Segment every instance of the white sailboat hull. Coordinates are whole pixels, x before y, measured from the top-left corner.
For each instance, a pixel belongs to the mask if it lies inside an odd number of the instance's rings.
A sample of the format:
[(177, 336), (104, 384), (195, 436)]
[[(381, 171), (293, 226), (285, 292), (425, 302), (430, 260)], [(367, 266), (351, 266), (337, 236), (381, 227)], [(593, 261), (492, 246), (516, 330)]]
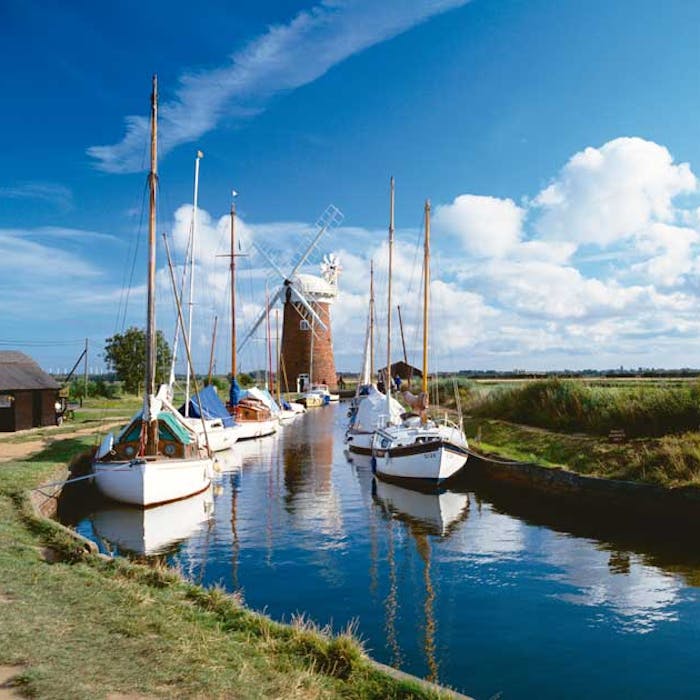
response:
[(387, 478), (427, 481), (437, 483), (447, 480), (459, 471), (466, 463), (468, 456), (468, 446), (462, 432), (449, 426), (440, 425), (432, 428), (412, 427), (406, 428), (402, 426), (377, 432), (373, 442), (376, 473), (380, 476)]
[(276, 432), (278, 424), (277, 418), (261, 421), (245, 421), (237, 422), (231, 430), (235, 431), (238, 441), (243, 440), (254, 439), (270, 435)]
[(368, 455), (372, 455), (372, 445), (374, 433), (372, 432), (356, 431), (348, 430), (346, 437), (346, 444), (349, 451), (357, 454)]
[(200, 418), (185, 418), (186, 422), (198, 437), (199, 444), (204, 447), (208, 441), (210, 449), (214, 452), (218, 452), (230, 449), (237, 442), (238, 436), (235, 426), (225, 427), (220, 420), (206, 420), (206, 435)]
[(285, 424), (290, 422), (296, 418), (300, 414), (292, 410), (281, 409), (278, 415), (278, 419), (281, 424)]
[(190, 459), (163, 458), (148, 460), (143, 458), (126, 461), (93, 462), (96, 487), (106, 496), (114, 500), (135, 505), (148, 506), (178, 500), (201, 492), (209, 486), (213, 469), (213, 463), (210, 457)]

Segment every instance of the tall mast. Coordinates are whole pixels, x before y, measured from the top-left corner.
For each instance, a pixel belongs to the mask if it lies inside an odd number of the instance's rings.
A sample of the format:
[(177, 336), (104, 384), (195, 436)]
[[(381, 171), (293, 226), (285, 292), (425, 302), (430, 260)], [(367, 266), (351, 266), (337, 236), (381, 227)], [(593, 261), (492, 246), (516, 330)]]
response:
[[(430, 262), (430, 201), (426, 199), (425, 206), (425, 230), (424, 253), (424, 283), (423, 316), (423, 364), (422, 390), (427, 398), (428, 388), (428, 353), (429, 315)], [(423, 423), (427, 417), (423, 413)]]
[[(195, 262), (195, 253), (197, 222), (198, 196), (199, 174), (200, 160), (203, 156), (202, 151), (198, 150), (196, 155), (195, 162), (194, 190), (193, 197), (193, 207), (191, 229), (190, 264), (190, 279), (188, 313), (188, 327), (187, 342), (190, 348), (192, 348), (192, 335), (194, 292)], [(185, 416), (189, 417), (190, 382), (191, 376), (190, 365), (188, 361), (186, 372), (185, 411)]]
[(387, 337), (387, 361), (385, 375), (385, 386), (388, 420), (391, 415), (391, 385), (392, 381), (391, 370), (391, 327), (392, 305), (392, 282), (393, 260), (394, 226), (394, 202), (395, 190), (394, 177), (390, 177), (390, 212), (389, 235), (389, 254), (388, 277)]
[(270, 391), (272, 376), (272, 366), (271, 343), (270, 309), (268, 288), (266, 282), (266, 294), (265, 296), (266, 312), (266, 377), (265, 388)]
[(236, 331), (235, 310), (236, 302), (235, 279), (235, 216), (236, 212), (234, 202), (231, 206), (230, 219), (231, 223), (230, 230), (230, 273), (231, 295), (231, 370), (232, 382), (236, 377), (237, 373), (236, 348)]
[(370, 383), (372, 383), (374, 375), (374, 317), (375, 313), (374, 308), (374, 283), (373, 260), (371, 260), (370, 263)]
[[(146, 396), (155, 395), (156, 345), (155, 312), (156, 241), (156, 203), (157, 169), (157, 111), (158, 95), (157, 74), (152, 77), (151, 118), (150, 170), (149, 179), (149, 224), (147, 285), (148, 289), (147, 302), (146, 355), (146, 371), (145, 384)], [(147, 415), (149, 421), (151, 416)]]
[(276, 347), (275, 351), (276, 357), (276, 371), (275, 380), (277, 399), (281, 407), (281, 396), (280, 373), (280, 364), (281, 366), (280, 357), (279, 330), (279, 310), (275, 308)]

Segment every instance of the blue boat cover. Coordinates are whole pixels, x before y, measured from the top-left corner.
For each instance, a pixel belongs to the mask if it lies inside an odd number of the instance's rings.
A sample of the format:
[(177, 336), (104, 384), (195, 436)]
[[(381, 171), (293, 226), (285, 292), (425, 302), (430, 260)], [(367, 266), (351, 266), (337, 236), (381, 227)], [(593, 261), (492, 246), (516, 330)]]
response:
[[(220, 418), (226, 427), (231, 427), (235, 425), (233, 418), (228, 412), (218, 395), (216, 389), (212, 384), (199, 391), (199, 402), (196, 395), (191, 397), (189, 403), (189, 415), (192, 417), (200, 417), (199, 406), (201, 400), (202, 411), (205, 419), (211, 419)], [(178, 410), (184, 415), (184, 405)]]
[(234, 377), (231, 382), (229, 398), (231, 406), (237, 406), (243, 396), (243, 391), (239, 385), (235, 377)]

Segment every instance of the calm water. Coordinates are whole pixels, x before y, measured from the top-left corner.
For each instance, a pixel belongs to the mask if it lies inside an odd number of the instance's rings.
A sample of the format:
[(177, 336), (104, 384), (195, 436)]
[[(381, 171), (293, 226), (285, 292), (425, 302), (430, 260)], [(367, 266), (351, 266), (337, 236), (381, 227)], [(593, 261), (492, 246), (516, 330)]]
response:
[(591, 511), (575, 513), (470, 485), (468, 479), (442, 494), (426, 494), (374, 481), (368, 462), (348, 461), (343, 449), (346, 405), (312, 411), (271, 439), (241, 444), (210, 492), (181, 502), (144, 511), (100, 503), (90, 491), (91, 512), (76, 515), (64, 506), (62, 518), (109, 552), (165, 557), (194, 580), (242, 591), (247, 604), (283, 621), (300, 612), (319, 623), (339, 630), (353, 621), (374, 658), (418, 675), (433, 678), (479, 698), (700, 698), (700, 545), (679, 542), (675, 533), (644, 533), (624, 516), (613, 522)]

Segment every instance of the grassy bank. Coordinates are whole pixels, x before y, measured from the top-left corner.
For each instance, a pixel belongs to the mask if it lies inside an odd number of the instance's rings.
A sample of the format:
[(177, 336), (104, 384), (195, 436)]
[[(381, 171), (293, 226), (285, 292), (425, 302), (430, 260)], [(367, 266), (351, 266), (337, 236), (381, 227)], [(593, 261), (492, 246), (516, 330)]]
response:
[(498, 420), (472, 417), (465, 420), (465, 427), (473, 446), (483, 451), (496, 453), (515, 460), (538, 463), (547, 466), (562, 466), (577, 473), (606, 478), (629, 480), (655, 484), (666, 487), (700, 486), (700, 433), (692, 432), (655, 438), (634, 438), (621, 443), (614, 443), (602, 437), (582, 434), (570, 434), (545, 430)]
[(482, 396), (469, 397), (469, 410), (473, 415), (504, 420), (558, 431), (577, 432), (606, 435), (612, 430), (623, 429), (628, 437), (655, 437), (697, 430), (700, 425), (700, 382), (690, 382), (686, 384), (613, 386), (597, 386), (578, 381), (552, 379), (543, 381), (535, 381), (512, 388), (502, 388)]
[(31, 487), (52, 478), (69, 459), (92, 445), (92, 438), (58, 436), (52, 444), (21, 462), (0, 464), (0, 665), (17, 665), (17, 688), (28, 696), (46, 698), (100, 698), (115, 693), (144, 697), (425, 698), (442, 697), (416, 683), (395, 679), (372, 666), (351, 634), (330, 635), (320, 633), (302, 622), (285, 627), (245, 608), (240, 601), (218, 589), (206, 590), (188, 583), (172, 570), (151, 568), (119, 560), (107, 561), (87, 553), (57, 526), (34, 516), (26, 495)]

